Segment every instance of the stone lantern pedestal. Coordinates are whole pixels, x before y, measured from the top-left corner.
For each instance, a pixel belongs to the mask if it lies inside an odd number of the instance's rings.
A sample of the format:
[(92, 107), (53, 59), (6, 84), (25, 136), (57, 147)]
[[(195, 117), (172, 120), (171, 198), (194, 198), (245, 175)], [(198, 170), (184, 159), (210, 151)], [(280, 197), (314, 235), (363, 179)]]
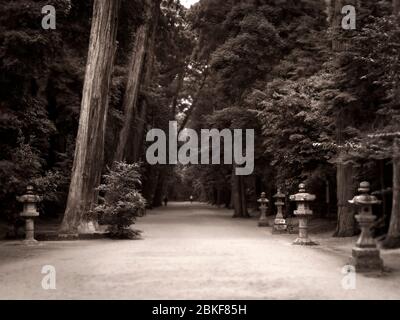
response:
[(27, 245), (34, 245), (38, 244), (38, 241), (34, 239), (34, 218), (39, 216), (37, 209), (37, 203), (41, 201), (41, 198), (37, 195), (34, 194), (32, 186), (28, 186), (26, 194), (16, 198), (19, 202), (23, 203), (23, 210), (20, 214), (21, 217), (25, 219), (25, 240), (22, 242)]
[(308, 237), (308, 223), (309, 217), (311, 217), (313, 213), (309, 206), (310, 206), (310, 202), (315, 201), (316, 196), (308, 193), (306, 193), (305, 184), (299, 184), (299, 193), (290, 196), (290, 200), (297, 202), (297, 210), (294, 211), (294, 214), (298, 217), (299, 221), (299, 237), (294, 241), (293, 245), (303, 245), (307, 246), (316, 245), (318, 244), (314, 242)]
[(260, 209), (261, 213), (260, 218), (258, 224), (259, 227), (268, 227), (269, 225), (268, 220), (266, 214), (268, 206), (269, 201), (266, 197), (266, 193), (264, 191), (261, 195), (261, 197), (258, 201), (260, 204)]
[(357, 272), (366, 272), (383, 271), (383, 261), (380, 256), (380, 252), (375, 241), (372, 237), (370, 230), (371, 227), (376, 218), (372, 213), (372, 206), (381, 203), (375, 196), (369, 194), (370, 188), (370, 184), (367, 182), (362, 182), (358, 190), (361, 194), (359, 196), (355, 196), (349, 203), (354, 205), (358, 208), (358, 213), (355, 217), (359, 224), (361, 229), (361, 234), (355, 246), (352, 251), (352, 262)]
[(273, 227), (272, 232), (274, 234), (279, 234), (286, 233), (288, 228), (287, 227), (287, 223), (285, 218), (284, 220), (283, 211), (283, 207), (285, 204), (284, 199), (285, 201), (285, 195), (281, 191), (279, 187), (277, 192), (278, 193), (273, 196), (276, 200), (275, 204), (277, 208), (277, 214), (275, 218)]

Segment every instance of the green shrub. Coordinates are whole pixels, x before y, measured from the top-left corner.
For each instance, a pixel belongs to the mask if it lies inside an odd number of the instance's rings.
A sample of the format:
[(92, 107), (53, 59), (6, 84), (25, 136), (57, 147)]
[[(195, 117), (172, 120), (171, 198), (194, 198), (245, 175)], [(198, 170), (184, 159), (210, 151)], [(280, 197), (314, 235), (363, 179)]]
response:
[(100, 198), (101, 204), (96, 207), (93, 212), (101, 223), (108, 225), (108, 231), (112, 238), (125, 239), (135, 239), (140, 235), (140, 231), (129, 228), (134, 224), (136, 217), (140, 215), (140, 211), (145, 209), (145, 200), (139, 191), (141, 184), (138, 164), (128, 164), (124, 162), (115, 162), (112, 168), (108, 169), (108, 173), (103, 176), (104, 182), (97, 189), (102, 196)]

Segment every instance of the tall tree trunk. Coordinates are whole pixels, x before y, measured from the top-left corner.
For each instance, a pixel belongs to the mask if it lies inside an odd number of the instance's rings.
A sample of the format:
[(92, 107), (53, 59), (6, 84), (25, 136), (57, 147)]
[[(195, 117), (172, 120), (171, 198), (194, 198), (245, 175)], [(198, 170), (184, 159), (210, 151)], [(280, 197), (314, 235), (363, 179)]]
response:
[(337, 220), (337, 227), (334, 236), (339, 237), (350, 237), (355, 235), (355, 227), (354, 210), (347, 201), (352, 199), (354, 195), (353, 182), (353, 169), (351, 164), (337, 163), (337, 201), (338, 205)]
[(174, 119), (175, 119), (177, 112), (176, 113), (177, 109), (179, 95), (182, 89), (186, 72), (186, 67), (184, 67), (179, 73), (177, 77), (177, 84), (175, 92), (172, 100), (171, 107), (171, 112)]
[(231, 203), (231, 197), (232, 195), (229, 189), (226, 189), (224, 193), (225, 203), (225, 208), (230, 209), (232, 208)]
[(134, 162), (138, 160), (138, 149), (137, 144), (140, 144), (142, 137), (138, 137), (139, 130), (137, 128), (139, 118), (143, 117), (143, 110), (138, 98), (141, 90), (148, 85), (149, 73), (152, 69), (154, 60), (149, 61), (149, 57), (154, 57), (154, 43), (156, 29), (158, 24), (158, 20), (160, 1), (145, 0), (145, 19), (144, 24), (139, 27), (135, 36), (135, 41), (132, 53), (128, 75), (128, 82), (125, 90), (124, 103), (124, 122), (121, 130), (116, 154), (115, 161), (125, 160), (129, 162)]
[(386, 188), (385, 183), (385, 160), (379, 160), (379, 168), (380, 184), (382, 195), (382, 205), (383, 219), (386, 220), (387, 214), (387, 202), (385, 192)]
[[(392, 209), (388, 233), (383, 244), (384, 248), (400, 248), (400, 138), (394, 138), (393, 147), (393, 178)], [(393, 14), (398, 15), (400, 12), (400, 0), (393, 0)], [(395, 94), (395, 101), (399, 101), (400, 93), (400, 87), (398, 83)]]
[(240, 186), (239, 176), (236, 176), (234, 172), (232, 174), (232, 198), (231, 198), (233, 210), (234, 210), (234, 214), (233, 217), (235, 218), (242, 217), (242, 207), (241, 203)]
[(393, 200), (390, 224), (388, 233), (384, 242), (383, 245), (386, 248), (400, 248), (400, 139), (396, 138), (394, 141), (393, 154)]
[[(155, 47), (156, 35), (159, 22), (160, 12), (160, 6), (161, 0), (151, 0), (151, 17), (150, 21), (151, 27), (145, 61), (143, 79), (141, 86), (143, 91), (147, 91), (152, 83), (154, 71), (155, 59), (156, 61), (155, 52)], [(135, 141), (134, 146), (134, 161), (138, 161), (140, 157), (144, 143), (144, 135), (146, 128), (146, 121), (148, 109), (148, 99), (143, 99), (140, 104), (136, 116), (135, 123), (136, 133), (134, 137)]]
[(108, 95), (116, 47), (116, 39), (118, 20), (119, 0), (112, 1), (94, 0), (92, 23), (83, 92), (80, 116), (71, 181), (65, 214), (61, 227), (61, 233), (77, 233), (79, 225), (83, 222), (84, 216), (92, 207), (98, 198), (95, 189), (100, 181), (103, 162), (105, 127), (108, 108)]
[(152, 203), (154, 207), (158, 207), (162, 206), (163, 192), (164, 191), (165, 179), (166, 173), (164, 168), (161, 168), (160, 171), (156, 187), (154, 191), (153, 203)]
[(133, 147), (130, 142), (134, 133), (133, 129), (135, 112), (141, 83), (141, 78), (146, 52), (150, 28), (148, 18), (144, 24), (139, 27), (135, 36), (135, 40), (130, 63), (123, 105), (124, 113), (124, 119), (123, 126), (120, 132), (117, 149), (114, 160), (117, 161), (127, 160), (132, 162), (132, 157)]
[(236, 218), (242, 218), (249, 217), (249, 215), (247, 211), (247, 207), (244, 189), (244, 184), (243, 177), (241, 176), (237, 176), (235, 173), (235, 165), (233, 166), (232, 179), (232, 205), (234, 210), (234, 214), (233, 217)]
[[(337, 180), (337, 199), (338, 203), (337, 222), (337, 228), (334, 236), (339, 237), (349, 237), (354, 236), (356, 232), (354, 214), (354, 210), (350, 207), (348, 202), (354, 195), (354, 180), (353, 182), (354, 171), (351, 164), (347, 164), (343, 163), (344, 151), (339, 149), (339, 160), (337, 164), (337, 172), (336, 176)], [(334, 11), (331, 22), (333, 23), (333, 33), (332, 48), (334, 52), (340, 52), (348, 49), (348, 39), (344, 36), (341, 24), (343, 16), (341, 12), (342, 8), (345, 4), (352, 4), (357, 6), (358, 2), (357, 0), (349, 0), (345, 1), (341, 0), (335, 0), (332, 7)], [(345, 112), (341, 111), (337, 116), (336, 122), (337, 134), (336, 142), (340, 146), (344, 144), (343, 131), (349, 124), (349, 119), (346, 118)]]
[(245, 217), (249, 217), (249, 216), (247, 208), (247, 202), (245, 188), (245, 183), (244, 178), (243, 176), (239, 176), (240, 186), (241, 200), (242, 212), (242, 216)]
[[(351, 163), (344, 163), (345, 150), (340, 150), (336, 167), (337, 199), (337, 205), (338, 209), (337, 216), (337, 227), (334, 236), (337, 237), (353, 237), (356, 233), (355, 212), (353, 207), (347, 202), (353, 198), (355, 189), (354, 188), (354, 170)], [(343, 145), (343, 140), (342, 132), (345, 125), (344, 112), (340, 112), (337, 119), (337, 141), (338, 145)]]
[(222, 192), (221, 187), (218, 187), (217, 190), (217, 205), (219, 208), (222, 204)]
[(134, 136), (133, 153), (133, 161), (137, 162), (138, 160), (139, 162), (143, 149), (145, 132), (146, 128), (147, 120), (147, 113), (148, 105), (147, 101), (142, 101), (142, 103), (140, 103), (139, 110), (138, 114), (135, 120), (135, 126), (136, 132)]

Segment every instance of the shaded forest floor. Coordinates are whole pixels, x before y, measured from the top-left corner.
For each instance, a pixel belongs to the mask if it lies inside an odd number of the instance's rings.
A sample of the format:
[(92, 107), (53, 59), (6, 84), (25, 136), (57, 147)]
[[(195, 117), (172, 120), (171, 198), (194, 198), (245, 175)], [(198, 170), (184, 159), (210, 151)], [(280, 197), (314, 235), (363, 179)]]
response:
[[(117, 241), (107, 240), (44, 242), (38, 247), (24, 247), (13, 241), (0, 241), (0, 298), (70, 299), (74, 298), (103, 299), (325, 299), (400, 299), (400, 250), (385, 251), (382, 256), (389, 271), (377, 278), (357, 275), (356, 290), (343, 290), (342, 285), (342, 268), (348, 263), (351, 250), (356, 238), (338, 239), (331, 237), (331, 230), (310, 236), (321, 245), (314, 247), (295, 247), (290, 243), (296, 238), (295, 234), (271, 235), (271, 228), (258, 228), (256, 219), (231, 219), (231, 210), (217, 209), (204, 204), (172, 203), (169, 207), (150, 211), (146, 217), (140, 219), (135, 227), (144, 231), (143, 240), (133, 241)], [(41, 286), (42, 277), (41, 270), (43, 265), (53, 265), (57, 272), (57, 290), (44, 291)]]

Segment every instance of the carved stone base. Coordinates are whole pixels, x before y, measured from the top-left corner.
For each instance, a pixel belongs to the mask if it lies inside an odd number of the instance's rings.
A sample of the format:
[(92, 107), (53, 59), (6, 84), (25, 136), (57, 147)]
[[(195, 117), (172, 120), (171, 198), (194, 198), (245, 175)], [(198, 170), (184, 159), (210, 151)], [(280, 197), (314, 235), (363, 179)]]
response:
[(22, 243), (23, 245), (30, 246), (34, 246), (39, 245), (39, 241), (38, 241), (34, 239), (26, 239), (28, 240), (23, 240)]
[(280, 234), (287, 233), (288, 231), (288, 227), (286, 221), (285, 222), (281, 221), (275, 221), (273, 226), (272, 233), (273, 234)]
[(380, 256), (380, 251), (376, 248), (353, 248), (352, 253), (352, 262), (357, 272), (378, 272), (383, 271), (384, 268), (383, 261)]
[(311, 246), (313, 246), (317, 245), (319, 244), (313, 241), (309, 238), (297, 238), (293, 243), (293, 245)]
[(268, 220), (264, 219), (266, 220), (259, 220), (258, 222), (258, 226), (261, 227), (269, 227), (269, 223)]

